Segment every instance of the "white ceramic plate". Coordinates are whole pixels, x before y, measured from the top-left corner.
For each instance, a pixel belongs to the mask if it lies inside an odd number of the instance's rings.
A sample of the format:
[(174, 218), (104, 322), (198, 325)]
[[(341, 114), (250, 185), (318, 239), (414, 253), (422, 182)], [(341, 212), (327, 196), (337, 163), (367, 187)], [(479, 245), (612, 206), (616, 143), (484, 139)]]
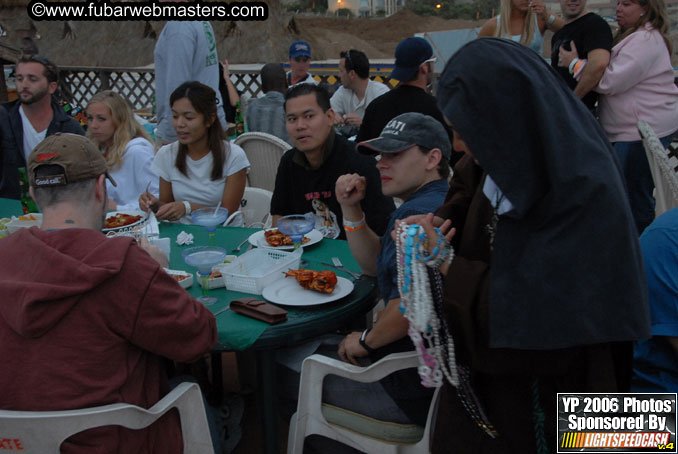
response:
[(143, 211), (137, 210), (126, 210), (124, 211), (114, 211), (106, 213), (106, 219), (112, 216), (119, 214), (125, 214), (133, 216), (142, 216), (139, 220), (133, 223), (124, 226), (113, 228), (103, 228), (102, 231), (103, 233), (112, 232), (127, 231), (132, 230), (139, 227), (147, 221), (148, 217), (148, 213)]
[[(281, 246), (275, 247), (268, 244), (265, 237), (265, 231), (271, 230), (275, 230), (275, 228), (257, 231), (251, 235), (248, 240), (252, 245), (257, 247), (274, 249), (281, 250), (293, 250), (295, 246)], [(304, 236), (309, 237), (309, 241), (305, 243), (302, 243), (301, 247), (309, 246), (317, 243), (323, 239), (323, 236), (321, 232), (315, 229)]]
[(337, 277), (338, 281), (332, 294), (326, 294), (310, 290), (304, 290), (292, 276), (275, 281), (264, 288), (262, 296), (267, 300), (271, 302), (287, 306), (309, 306), (323, 304), (340, 299), (350, 294), (354, 287), (353, 283), (348, 279), (341, 277)]

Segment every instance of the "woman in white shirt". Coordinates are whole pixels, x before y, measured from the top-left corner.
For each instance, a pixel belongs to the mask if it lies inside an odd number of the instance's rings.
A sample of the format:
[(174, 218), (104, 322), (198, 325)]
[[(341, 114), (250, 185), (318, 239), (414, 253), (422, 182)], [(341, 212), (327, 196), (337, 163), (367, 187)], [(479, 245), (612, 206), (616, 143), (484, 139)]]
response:
[(178, 136), (178, 141), (161, 147), (153, 161), (152, 168), (160, 178), (159, 186), (160, 190), (159, 198), (145, 192), (139, 198), (139, 204), (142, 209), (152, 208), (158, 219), (175, 221), (190, 214), (192, 210), (220, 205), (232, 213), (238, 210), (244, 192), (247, 171), (250, 165), (242, 148), (223, 139), (224, 133), (217, 116), (217, 100), (215, 91), (209, 87), (196, 81), (183, 83), (170, 96), (172, 116), (172, 124)]
[(91, 98), (86, 108), (88, 124), (87, 135), (99, 148), (104, 154), (111, 174), (117, 183), (114, 187), (107, 179), (108, 208), (112, 210), (139, 210), (138, 194), (146, 190), (153, 194), (158, 194), (158, 177), (151, 169), (151, 164), (154, 157), (154, 147), (147, 132), (136, 120), (128, 101), (114, 91), (108, 90), (97, 93)]

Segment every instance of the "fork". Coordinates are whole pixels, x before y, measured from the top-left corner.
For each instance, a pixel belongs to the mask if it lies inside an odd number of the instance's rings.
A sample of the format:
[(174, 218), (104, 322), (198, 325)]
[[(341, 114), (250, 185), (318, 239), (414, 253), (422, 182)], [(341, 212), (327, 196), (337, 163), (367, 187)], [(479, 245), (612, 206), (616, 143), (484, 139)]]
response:
[(348, 269), (344, 267), (340, 259), (339, 258), (335, 256), (336, 257), (332, 257), (332, 262), (334, 267), (345, 272), (349, 274), (355, 279), (359, 279), (361, 276), (361, 274)]
[(231, 249), (231, 253), (241, 252), (240, 251), (242, 246), (248, 241), (249, 237), (247, 238), (245, 238), (237, 247), (232, 250)]

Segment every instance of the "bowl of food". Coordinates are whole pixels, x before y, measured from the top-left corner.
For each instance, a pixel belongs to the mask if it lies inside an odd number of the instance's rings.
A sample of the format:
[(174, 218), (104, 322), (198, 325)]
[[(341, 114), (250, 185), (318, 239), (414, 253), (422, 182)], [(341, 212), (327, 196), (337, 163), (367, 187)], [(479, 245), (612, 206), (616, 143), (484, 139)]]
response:
[(29, 228), (35, 226), (40, 227), (42, 223), (42, 213), (29, 213), (29, 214), (16, 217), (12, 217), (11, 221), (7, 222), (5, 226), (10, 235), (22, 228)]
[(166, 272), (171, 276), (178, 282), (180, 286), (186, 289), (191, 287), (193, 283), (193, 275), (184, 271), (178, 270), (165, 269)]

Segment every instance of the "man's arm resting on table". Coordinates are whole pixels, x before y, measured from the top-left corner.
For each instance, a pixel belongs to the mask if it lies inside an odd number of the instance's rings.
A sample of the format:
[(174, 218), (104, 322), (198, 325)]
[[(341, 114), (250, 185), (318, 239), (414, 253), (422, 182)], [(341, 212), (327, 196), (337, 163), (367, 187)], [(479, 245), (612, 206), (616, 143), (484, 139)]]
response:
[(581, 78), (574, 90), (574, 94), (581, 99), (597, 86), (605, 71), (610, 61), (610, 52), (604, 49), (594, 49), (588, 52), (586, 66), (583, 70)]
[[(399, 310), (400, 298), (395, 298), (390, 300), (374, 326), (368, 333), (364, 341), (371, 349), (377, 349), (399, 340), (407, 335), (409, 325), (408, 321)], [(368, 352), (361, 346), (359, 340), (363, 332), (353, 332), (346, 336), (346, 338), (340, 343), (338, 351), (341, 360), (354, 364), (359, 365), (356, 358), (367, 356)]]

